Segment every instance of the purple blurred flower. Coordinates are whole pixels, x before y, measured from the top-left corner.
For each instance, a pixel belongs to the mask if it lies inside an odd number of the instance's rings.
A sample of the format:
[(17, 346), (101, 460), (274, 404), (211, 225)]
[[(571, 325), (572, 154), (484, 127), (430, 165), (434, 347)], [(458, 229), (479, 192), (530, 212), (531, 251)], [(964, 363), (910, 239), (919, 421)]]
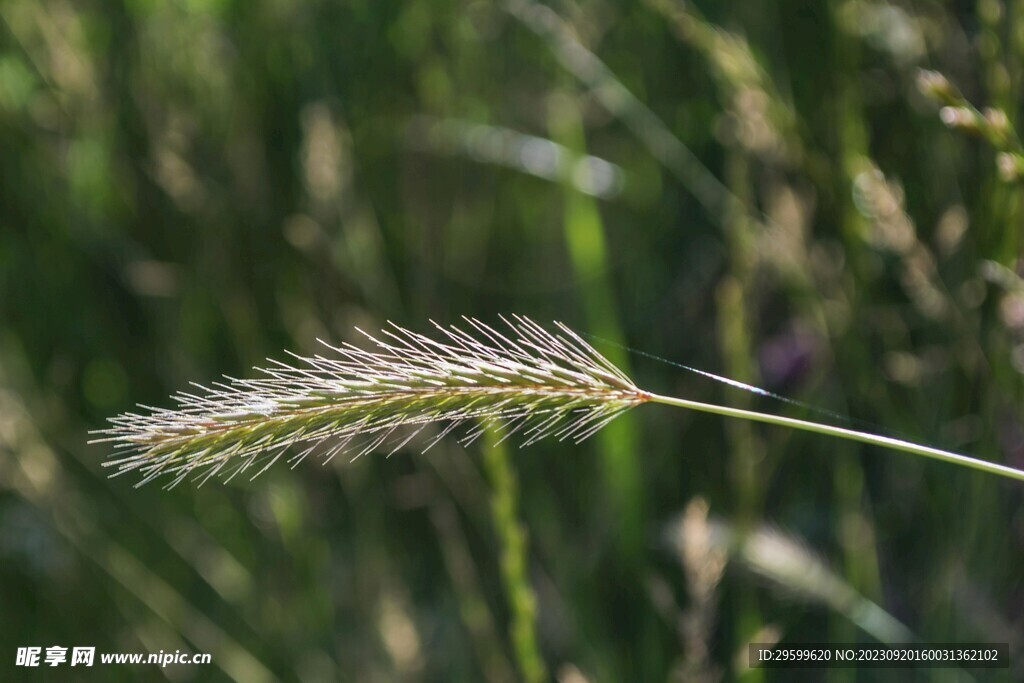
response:
[(779, 333), (767, 339), (761, 346), (758, 352), (759, 365), (763, 382), (767, 387), (775, 389), (783, 388), (792, 389), (800, 385), (807, 377), (821, 351), (821, 341), (817, 335), (799, 325), (791, 325)]

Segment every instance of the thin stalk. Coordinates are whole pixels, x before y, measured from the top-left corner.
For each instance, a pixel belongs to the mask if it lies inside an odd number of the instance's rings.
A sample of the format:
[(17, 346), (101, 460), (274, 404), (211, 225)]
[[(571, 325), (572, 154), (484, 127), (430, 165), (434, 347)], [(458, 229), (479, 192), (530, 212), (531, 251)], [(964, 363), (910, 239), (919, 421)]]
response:
[(677, 398), (651, 394), (648, 400), (655, 403), (684, 408), (782, 426), (890, 448), (912, 454), (927, 457), (1018, 480), (1024, 481), (1024, 472), (1010, 467), (974, 458), (889, 437), (818, 423), (780, 416)]

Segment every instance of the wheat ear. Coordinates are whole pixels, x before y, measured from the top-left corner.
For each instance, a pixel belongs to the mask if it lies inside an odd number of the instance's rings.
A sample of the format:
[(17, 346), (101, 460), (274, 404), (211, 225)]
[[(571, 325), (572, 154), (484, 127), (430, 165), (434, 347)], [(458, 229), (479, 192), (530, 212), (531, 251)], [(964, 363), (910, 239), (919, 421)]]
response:
[(426, 440), (424, 451), (464, 424), (469, 426), (461, 441), (472, 442), (490, 425), (503, 430), (502, 439), (520, 433), (524, 446), (548, 437), (581, 442), (633, 405), (650, 402), (779, 425), (891, 448), (1021, 480), (1024, 471), (893, 438), (818, 423), (654, 394), (643, 390), (566, 325), (557, 322), (554, 334), (524, 316), (501, 317), (507, 330), (503, 333), (473, 318), (464, 318), (471, 332), (436, 324), (436, 340), (392, 324), (377, 337), (364, 333), (376, 348), (370, 352), (353, 345), (327, 346), (332, 356), (294, 357), (294, 365), (271, 360), (259, 379), (236, 379), (176, 395), (177, 409), (142, 407), (146, 412), (120, 414), (93, 442), (114, 442), (115, 454), (106, 464), (119, 474), (136, 471), (142, 475), (140, 485), (169, 474), (171, 487), (194, 474), (202, 481), (219, 474), (262, 473), (294, 445), (299, 447), (287, 460), (294, 466), (316, 452), (325, 463), (341, 452), (354, 452), (353, 459), (387, 445), (389, 455), (408, 444), (430, 424), (441, 427)]

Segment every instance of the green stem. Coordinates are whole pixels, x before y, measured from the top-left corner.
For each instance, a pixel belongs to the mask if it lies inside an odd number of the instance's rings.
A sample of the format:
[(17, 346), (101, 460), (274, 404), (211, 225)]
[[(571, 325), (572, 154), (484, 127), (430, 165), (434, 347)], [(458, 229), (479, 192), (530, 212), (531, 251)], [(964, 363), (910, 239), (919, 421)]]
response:
[(501, 547), (501, 574), (511, 615), (510, 632), (514, 655), (524, 683), (541, 683), (547, 679), (547, 673), (537, 640), (536, 627), (537, 606), (535, 594), (529, 580), (527, 534), (518, 514), (519, 491), (517, 478), (505, 443), (501, 442), (490, 430), (485, 437), (488, 447), (484, 449), (484, 467), (492, 484), (491, 507), (492, 517)]
[(777, 425), (890, 448), (908, 453), (927, 457), (1019, 480), (1024, 482), (1024, 472), (1010, 467), (978, 459), (889, 437), (818, 423), (735, 408), (652, 394), (648, 400), (656, 403)]

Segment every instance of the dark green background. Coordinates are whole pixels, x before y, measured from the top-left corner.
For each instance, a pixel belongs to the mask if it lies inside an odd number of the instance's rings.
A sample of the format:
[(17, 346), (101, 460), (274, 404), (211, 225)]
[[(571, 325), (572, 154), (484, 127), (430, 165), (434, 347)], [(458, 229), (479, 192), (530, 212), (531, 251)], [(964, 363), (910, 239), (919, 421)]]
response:
[[(214, 655), (209, 667), (105, 667), (88, 673), (107, 680), (502, 680), (519, 677), (480, 447), (447, 441), (432, 451), (274, 470), (253, 482), (133, 489), (131, 477), (106, 479), (106, 447), (86, 444), (89, 431), (136, 404), (163, 405), (189, 382), (247, 375), (268, 356), (317, 351), (316, 337), (340, 341), (390, 320), (424, 332), (429, 321), (517, 312), (776, 391), (868, 423), (868, 428), (1024, 468), (1024, 335), (1020, 187), (999, 181), (992, 148), (946, 127), (914, 84), (919, 67), (941, 70), (976, 104), (1017, 114), (1024, 74), (1024, 5), (1019, 2), (746, 1), (683, 3), (559, 2), (547, 13), (530, 3), (223, 0), (96, 2), (5, 0), (0, 5), (0, 667), (2, 679), (77, 678), (81, 670), (30, 672), (12, 667), (18, 645), (95, 645), (99, 651), (200, 651)], [(579, 447), (553, 441), (511, 452), (519, 481), (519, 511), (529, 537), (529, 576), (538, 601), (537, 636), (548, 671), (562, 680), (794, 680), (785, 671), (744, 671), (737, 658), (749, 640), (877, 642), (855, 622), (849, 595), (867, 597), (925, 641), (1009, 641), (1014, 671), (977, 676), (1024, 676), (1024, 486), (995, 477), (866, 446), (646, 405)], [(816, 419), (830, 419), (724, 387), (681, 369), (595, 340), (594, 344), (651, 390)], [(703, 500), (714, 528), (752, 539), (781, 538), (762, 558), (709, 545), (683, 568), (676, 521), (689, 508), (690, 540), (701, 538)], [(614, 163), (622, 179), (596, 197), (583, 193), (573, 161), (583, 153)], [(879, 671), (801, 672), (808, 680), (879, 680)]]

